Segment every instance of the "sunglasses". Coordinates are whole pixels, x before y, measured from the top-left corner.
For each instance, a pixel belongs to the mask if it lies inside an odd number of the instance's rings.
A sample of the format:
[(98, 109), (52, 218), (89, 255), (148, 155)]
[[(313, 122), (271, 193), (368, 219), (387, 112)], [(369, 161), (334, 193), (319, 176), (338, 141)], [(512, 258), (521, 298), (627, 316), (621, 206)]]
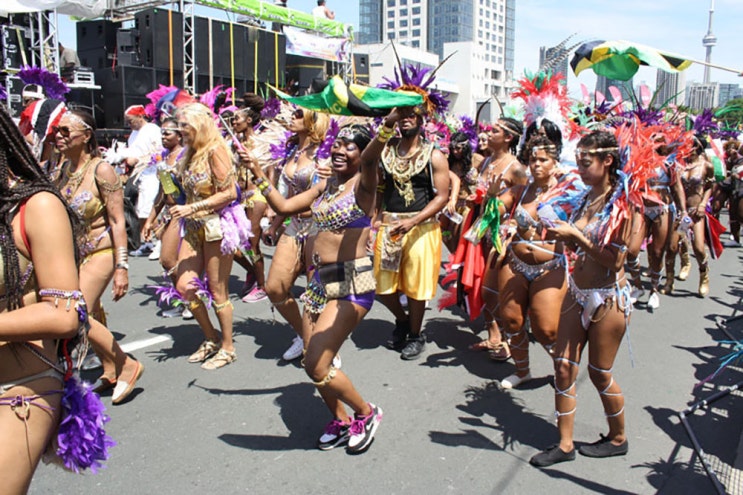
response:
[(166, 136), (168, 136), (174, 134), (180, 134), (180, 131), (176, 129), (161, 129), (161, 135)]
[(304, 113), (302, 109), (298, 109), (293, 112), (292, 117), (296, 119), (300, 119), (304, 117)]
[(65, 126), (53, 126), (52, 128), (53, 134), (57, 134), (58, 133), (64, 137), (70, 137), (71, 133), (74, 131), (83, 131), (80, 129), (75, 129)]

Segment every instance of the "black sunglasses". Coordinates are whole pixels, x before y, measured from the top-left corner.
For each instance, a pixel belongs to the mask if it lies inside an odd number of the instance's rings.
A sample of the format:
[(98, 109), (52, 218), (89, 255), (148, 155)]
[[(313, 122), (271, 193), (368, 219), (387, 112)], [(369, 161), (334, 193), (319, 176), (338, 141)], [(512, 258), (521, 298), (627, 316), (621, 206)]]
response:
[(161, 129), (161, 135), (170, 135), (175, 133), (176, 134), (180, 135), (180, 131), (176, 129)]
[(63, 137), (68, 137), (70, 136), (72, 131), (79, 130), (77, 129), (72, 129), (66, 126), (54, 126), (53, 125), (52, 130), (54, 134), (60, 133)]
[(302, 109), (298, 109), (294, 111), (292, 115), (294, 118), (299, 119), (304, 117), (304, 113)]

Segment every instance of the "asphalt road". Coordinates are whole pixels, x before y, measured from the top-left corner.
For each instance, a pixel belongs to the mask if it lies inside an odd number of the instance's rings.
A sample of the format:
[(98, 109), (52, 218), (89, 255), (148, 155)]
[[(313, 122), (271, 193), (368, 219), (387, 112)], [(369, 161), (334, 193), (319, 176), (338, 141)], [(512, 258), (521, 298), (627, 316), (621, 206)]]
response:
[[(615, 377), (625, 392), (629, 455), (611, 459), (581, 458), (538, 471), (527, 463), (535, 452), (557, 442), (550, 361), (542, 348), (531, 346), (533, 381), (521, 389), (505, 392), (496, 383), (513, 372), (513, 363), (495, 363), (466, 347), (480, 338), (472, 330), (481, 328), (482, 322), (468, 323), (457, 313), (438, 310), (434, 301), (424, 320), (427, 348), (423, 358), (408, 363), (384, 346), (393, 325), (385, 308), (378, 302), (342, 349), (343, 367), (365, 398), (384, 408), (384, 418), (371, 449), (361, 456), (349, 456), (343, 448), (321, 453), (314, 444), (330, 416), (299, 365), (279, 360), (294, 335), (281, 320), (274, 323), (269, 303), (243, 304), (235, 296), (241, 285), (242, 269), (235, 265), (231, 285), (235, 304), (236, 362), (218, 371), (205, 371), (185, 360), (203, 339), (196, 322), (161, 318), (149, 284), (158, 283), (159, 264), (145, 258), (131, 259), (131, 293), (118, 303), (106, 302), (111, 329), (147, 368), (132, 398), (124, 404), (110, 407), (110, 396), (103, 398), (110, 414), (109, 433), (117, 442), (105, 469), (98, 474), (76, 475), (41, 464), (29, 492), (35, 494), (94, 493), (98, 494), (283, 493), (324, 494), (357, 493), (509, 493), (608, 493), (714, 493), (676, 413), (721, 388), (741, 381), (741, 368), (731, 367), (708, 384), (695, 388), (699, 381), (714, 371), (730, 347), (716, 342), (727, 338), (714, 324), (741, 309), (743, 249), (728, 249), (720, 260), (712, 262), (711, 294), (706, 300), (696, 297), (697, 269), (652, 314), (640, 303), (631, 319), (632, 360), (625, 340), (616, 359)], [(689, 419), (720, 477), (733, 494), (742, 490), (740, 472), (732, 469), (742, 429), (740, 393), (735, 393)], [(575, 437), (578, 442), (592, 442), (607, 430), (599, 397), (587, 377), (585, 356), (579, 379)], [(729, 326), (736, 339), (743, 339), (743, 325)], [(83, 375), (94, 381), (96, 371)]]

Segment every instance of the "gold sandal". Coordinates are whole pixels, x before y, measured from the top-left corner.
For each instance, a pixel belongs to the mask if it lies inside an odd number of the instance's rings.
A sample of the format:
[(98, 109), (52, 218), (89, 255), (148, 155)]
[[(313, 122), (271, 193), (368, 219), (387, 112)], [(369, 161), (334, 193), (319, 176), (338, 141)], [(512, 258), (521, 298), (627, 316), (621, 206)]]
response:
[(199, 347), (188, 359), (188, 363), (201, 363), (205, 361), (209, 358), (217, 353), (219, 349), (218, 343), (210, 340), (205, 340)]
[(215, 370), (225, 366), (235, 361), (236, 359), (236, 352), (233, 351), (231, 352), (224, 349), (219, 349), (219, 351), (212, 357), (201, 365), (201, 368), (207, 370)]

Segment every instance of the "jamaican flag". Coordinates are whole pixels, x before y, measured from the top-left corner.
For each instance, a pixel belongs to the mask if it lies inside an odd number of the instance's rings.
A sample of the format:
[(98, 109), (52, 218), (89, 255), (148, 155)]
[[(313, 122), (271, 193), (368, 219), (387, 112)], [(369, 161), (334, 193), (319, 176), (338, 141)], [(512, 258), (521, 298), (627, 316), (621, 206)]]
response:
[(626, 41), (602, 41), (598, 40), (582, 44), (577, 48), (570, 64), (576, 76), (585, 69), (591, 68), (597, 75), (601, 75), (611, 79), (626, 81), (633, 77), (640, 65), (651, 66), (669, 72), (678, 72), (684, 70), (690, 66), (692, 62), (679, 55), (669, 54), (647, 46)]
[(272, 87), (279, 97), (301, 107), (316, 111), (339, 115), (375, 117), (387, 115), (392, 108), (399, 107), (405, 107), (421, 105), (424, 99), (420, 94), (402, 91), (398, 92), (354, 84), (346, 85), (338, 75), (325, 82), (320, 92), (300, 97), (294, 97)]

